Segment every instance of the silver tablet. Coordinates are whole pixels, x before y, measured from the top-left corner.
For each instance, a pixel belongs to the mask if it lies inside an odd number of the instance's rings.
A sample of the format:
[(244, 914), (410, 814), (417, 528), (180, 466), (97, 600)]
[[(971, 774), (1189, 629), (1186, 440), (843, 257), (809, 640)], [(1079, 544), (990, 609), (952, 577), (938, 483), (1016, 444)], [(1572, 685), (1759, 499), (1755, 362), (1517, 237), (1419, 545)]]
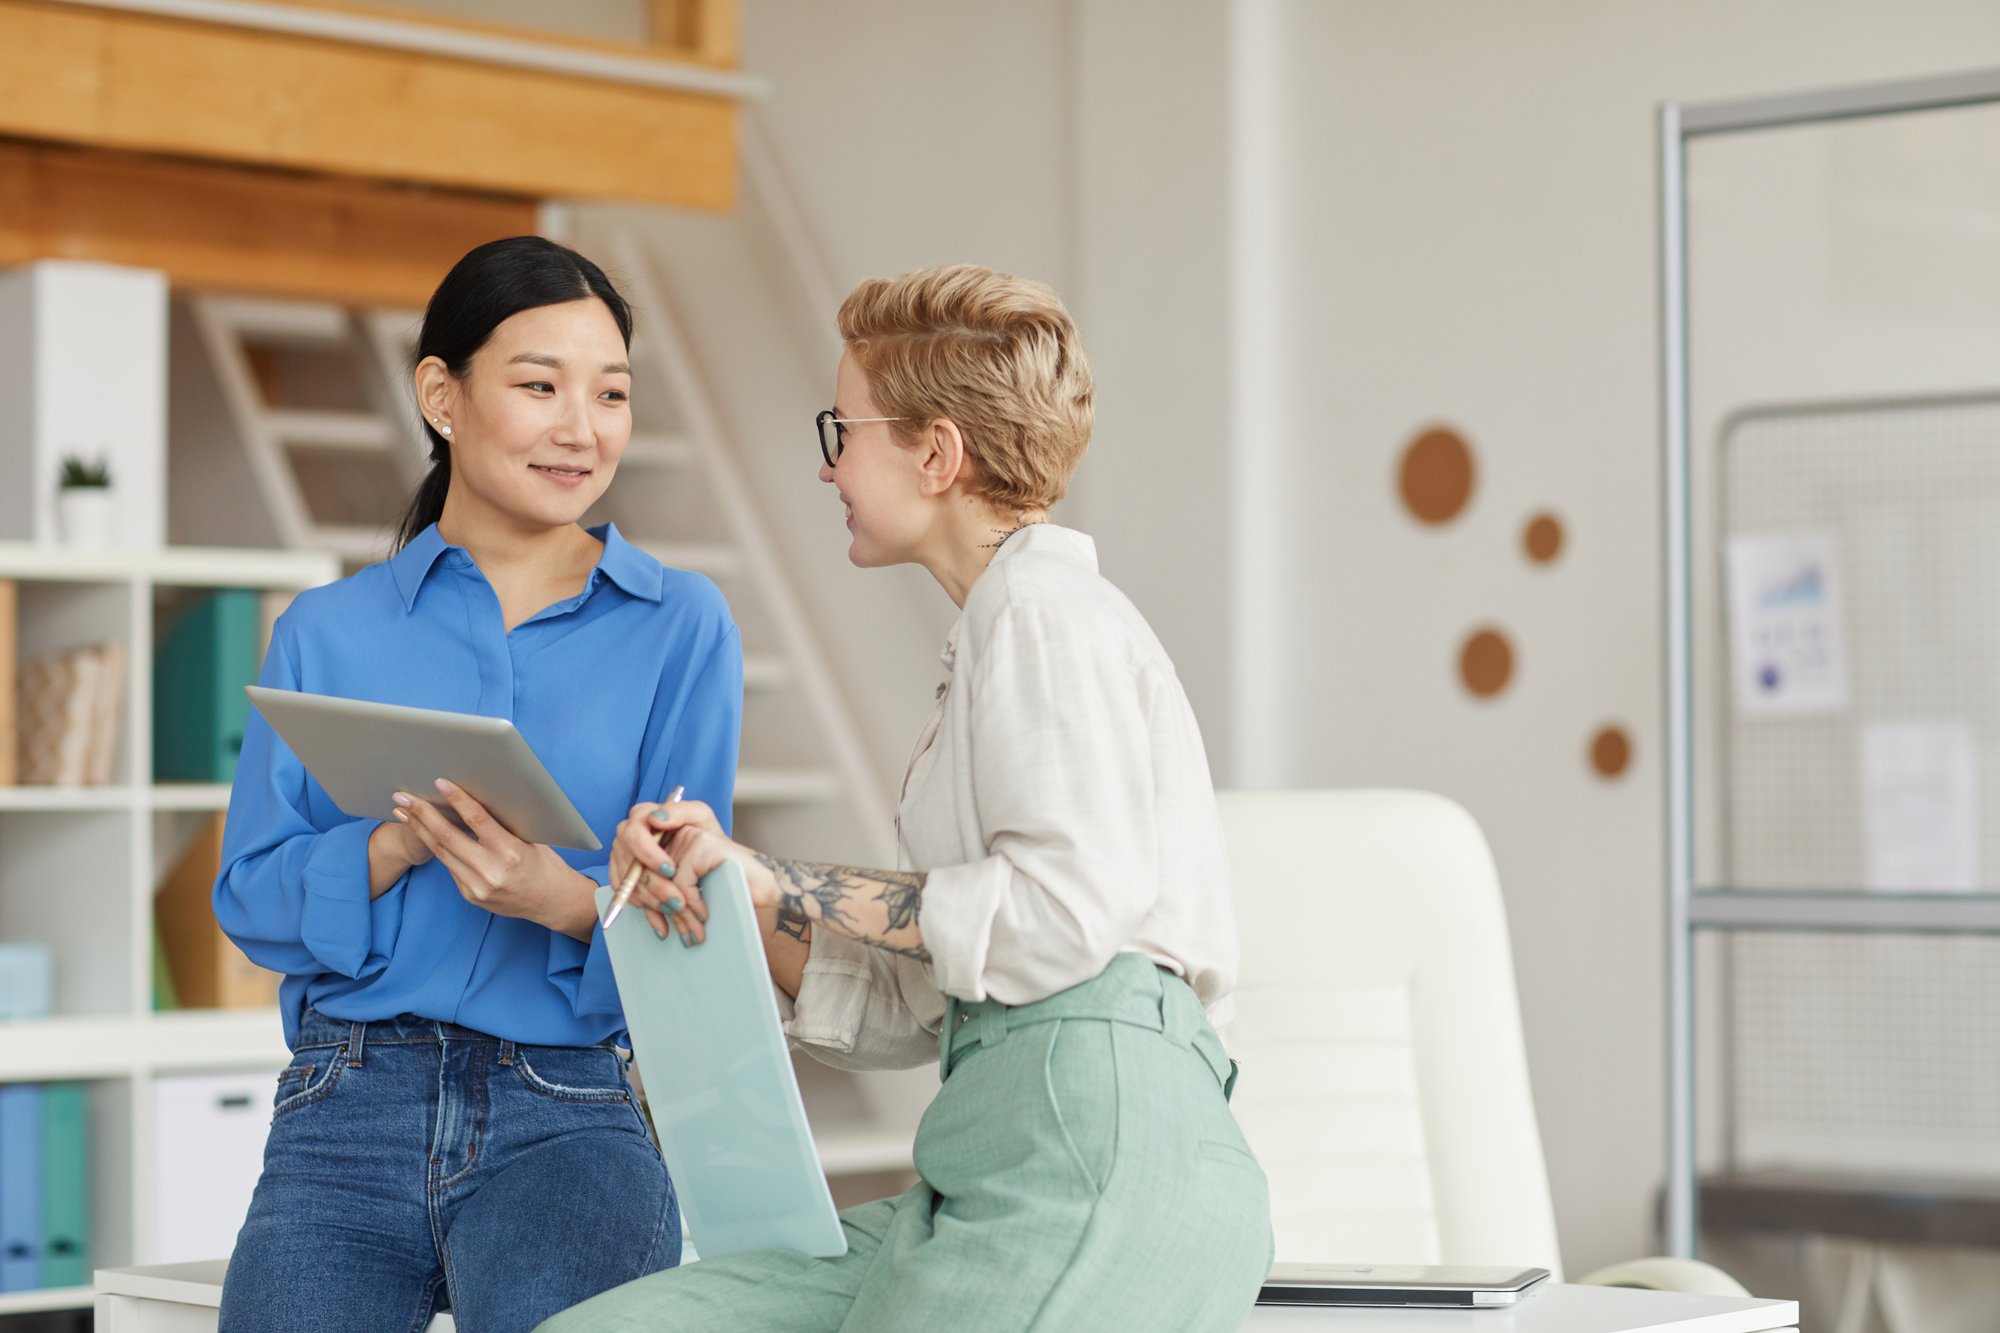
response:
[(245, 691), (257, 709), (344, 813), (357, 818), (391, 819), (395, 791), (427, 799), (463, 826), (435, 789), (434, 782), (442, 777), (468, 793), (519, 839), (551, 846), (598, 851), (602, 844), (509, 719), (380, 703), (250, 685)]
[[(628, 909), (604, 933), (655, 1130), (695, 1247), (702, 1258), (774, 1247), (821, 1258), (846, 1253), (847, 1245), (816, 1150), (782, 1030), (759, 932), (742, 869), (729, 861), (701, 878), (701, 890), (709, 911), (706, 942), (693, 947), (654, 935), (642, 911)], [(600, 920), (614, 891), (605, 886), (596, 894)]]
[(1401, 1265), (1279, 1264), (1273, 1268), (1256, 1301), (1262, 1305), (1371, 1306), (1472, 1308), (1512, 1305), (1549, 1278), (1549, 1270), (1532, 1266), (1523, 1268), (1439, 1265)]

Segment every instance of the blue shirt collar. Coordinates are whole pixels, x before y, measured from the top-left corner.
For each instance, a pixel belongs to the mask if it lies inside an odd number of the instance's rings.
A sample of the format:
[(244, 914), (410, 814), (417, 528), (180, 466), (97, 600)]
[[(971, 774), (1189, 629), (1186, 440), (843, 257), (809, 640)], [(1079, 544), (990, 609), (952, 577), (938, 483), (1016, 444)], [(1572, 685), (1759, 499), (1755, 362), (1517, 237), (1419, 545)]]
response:
[[(621, 537), (614, 524), (608, 523), (586, 530), (603, 542), (605, 547), (592, 578), (593, 584), (598, 575), (606, 577), (631, 596), (657, 603), (663, 599), (664, 566)], [(463, 551), (446, 543), (433, 523), (416, 536), (388, 562), (406, 611), (413, 611), (420, 588), (441, 557), (448, 551)]]
[(664, 593), (665, 569), (660, 562), (624, 539), (611, 522), (588, 530), (606, 545), (596, 570), (631, 596), (656, 603), (662, 602)]

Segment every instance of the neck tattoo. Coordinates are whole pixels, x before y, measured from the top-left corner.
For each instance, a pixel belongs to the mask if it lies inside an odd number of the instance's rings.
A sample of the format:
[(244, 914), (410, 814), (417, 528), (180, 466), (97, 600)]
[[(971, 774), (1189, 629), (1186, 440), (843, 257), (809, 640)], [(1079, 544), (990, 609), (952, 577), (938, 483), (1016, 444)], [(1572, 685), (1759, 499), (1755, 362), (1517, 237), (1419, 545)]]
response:
[(998, 539), (994, 542), (982, 544), (980, 549), (997, 550), (1010, 538), (1027, 527), (1045, 523), (1047, 518), (1035, 518), (1022, 521), (1011, 529), (991, 529)]

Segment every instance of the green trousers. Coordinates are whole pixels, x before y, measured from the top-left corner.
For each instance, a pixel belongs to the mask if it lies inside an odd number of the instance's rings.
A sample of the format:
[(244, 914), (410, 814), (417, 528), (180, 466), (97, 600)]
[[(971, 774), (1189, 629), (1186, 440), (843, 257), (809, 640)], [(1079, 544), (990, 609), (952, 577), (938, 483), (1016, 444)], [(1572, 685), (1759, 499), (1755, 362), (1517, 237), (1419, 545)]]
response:
[(1226, 1105), (1234, 1071), (1190, 987), (1141, 956), (1125, 954), (1095, 979), (1028, 1006), (949, 1003), (942, 1041), (943, 1089), (922, 1120), (914, 1146), (920, 1182), (905, 1195), (843, 1212), (848, 1254), (829, 1260), (767, 1250), (708, 1259), (629, 1282), (543, 1323), (537, 1333), (614, 1333), (753, 1330), (763, 1333), (1145, 1329), (1234, 1332), (1246, 1317), (1273, 1256), (1266, 1181)]

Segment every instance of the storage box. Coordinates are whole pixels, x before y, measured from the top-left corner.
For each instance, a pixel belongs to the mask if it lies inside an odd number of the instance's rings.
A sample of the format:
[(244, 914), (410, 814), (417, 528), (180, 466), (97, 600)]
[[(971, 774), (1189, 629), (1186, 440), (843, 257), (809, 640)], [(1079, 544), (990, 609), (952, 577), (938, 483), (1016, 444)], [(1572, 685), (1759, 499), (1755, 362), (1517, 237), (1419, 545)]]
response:
[(51, 951), (46, 945), (29, 942), (0, 942), (0, 1020), (20, 1020), (45, 1018), (53, 1011), (53, 963)]
[(151, 1157), (157, 1172), (153, 1189), (152, 1250), (155, 1263), (176, 1263), (218, 1259), (231, 1254), (261, 1171), (275, 1084), (275, 1070), (267, 1072), (159, 1077), (153, 1085)]

